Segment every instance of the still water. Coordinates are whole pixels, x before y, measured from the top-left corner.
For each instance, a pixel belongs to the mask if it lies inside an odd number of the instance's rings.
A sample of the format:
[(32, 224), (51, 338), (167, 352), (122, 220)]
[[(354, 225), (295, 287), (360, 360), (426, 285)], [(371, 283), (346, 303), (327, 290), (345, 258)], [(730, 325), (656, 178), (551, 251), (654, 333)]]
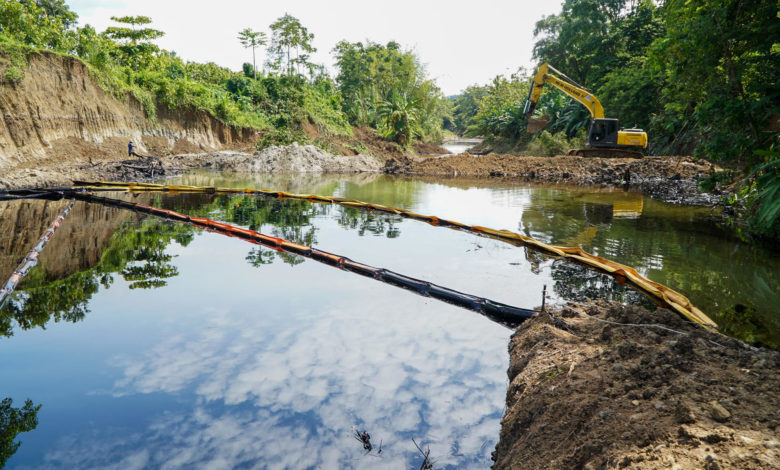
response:
[[(505, 406), (508, 329), (472, 312), (290, 254), (275, 252), (237, 239), (112, 208), (78, 202), (0, 317), (0, 398), (13, 398), (13, 407), (21, 407), (27, 398), (40, 407), (37, 429), (17, 435), (22, 444), (6, 468), (419, 468), (424, 458), (413, 442), (428, 450), (437, 468), (488, 468)], [(733, 335), (778, 346), (779, 264), (777, 254), (742, 244), (717, 227), (707, 209), (665, 205), (631, 193), (529, 186), (510, 182), (402, 179), (383, 176), (245, 176), (199, 173), (168, 181), (175, 183), (263, 188), (345, 197), (401, 207), (462, 222), (518, 231), (551, 243), (573, 245), (637, 268), (643, 274), (682, 292)], [(538, 306), (545, 283), (553, 301), (596, 298), (649, 303), (637, 293), (585, 268), (501, 242), (388, 215), (302, 201), (230, 196), (113, 193), (109, 195), (243, 226), (475, 295), (522, 307)], [(0, 273), (8, 274), (67, 202), (19, 201), (0, 204)], [(355, 430), (371, 433), (371, 453), (355, 437)]]

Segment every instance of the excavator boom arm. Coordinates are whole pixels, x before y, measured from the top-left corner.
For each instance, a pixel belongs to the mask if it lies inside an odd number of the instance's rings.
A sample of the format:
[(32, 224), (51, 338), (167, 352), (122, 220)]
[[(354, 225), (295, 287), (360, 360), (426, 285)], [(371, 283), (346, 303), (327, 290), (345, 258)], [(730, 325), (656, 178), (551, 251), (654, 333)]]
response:
[(599, 119), (604, 118), (604, 110), (599, 100), (589, 92), (583, 88), (577, 85), (567, 77), (544, 62), (539, 68), (533, 80), (527, 101), (524, 110), (524, 115), (530, 115), (533, 111), (541, 95), (542, 89), (545, 83), (548, 83), (562, 91), (586, 107), (594, 119)]

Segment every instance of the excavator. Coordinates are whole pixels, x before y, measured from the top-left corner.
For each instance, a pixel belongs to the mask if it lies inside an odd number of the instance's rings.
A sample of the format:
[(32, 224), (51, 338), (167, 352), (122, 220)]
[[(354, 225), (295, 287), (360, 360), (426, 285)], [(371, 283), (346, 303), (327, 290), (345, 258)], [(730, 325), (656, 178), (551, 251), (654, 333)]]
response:
[(591, 115), (590, 125), (588, 133), (588, 148), (569, 150), (568, 155), (603, 157), (641, 158), (644, 154), (639, 150), (647, 148), (647, 134), (641, 129), (632, 128), (628, 129), (620, 129), (618, 119), (605, 118), (603, 106), (596, 97), (571, 79), (545, 62), (539, 66), (536, 74), (532, 80), (528, 98), (525, 103), (523, 114), (527, 119), (527, 132), (534, 133), (541, 131), (549, 121), (549, 117), (531, 118), (544, 86), (547, 82), (586, 107)]

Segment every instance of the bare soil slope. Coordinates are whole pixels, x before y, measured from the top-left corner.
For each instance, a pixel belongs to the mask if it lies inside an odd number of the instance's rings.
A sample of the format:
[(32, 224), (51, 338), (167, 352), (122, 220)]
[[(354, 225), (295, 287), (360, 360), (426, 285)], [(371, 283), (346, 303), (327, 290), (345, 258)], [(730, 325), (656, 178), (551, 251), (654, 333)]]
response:
[(157, 110), (157, 123), (148, 120), (138, 102), (129, 96), (119, 100), (105, 93), (91, 77), (86, 66), (77, 59), (51, 53), (41, 52), (30, 57), (24, 75), (20, 80), (0, 83), (0, 167), (7, 178), (14, 172), (43, 167), (51, 168), (61, 165), (72, 165), (101, 160), (116, 160), (127, 156), (127, 142), (132, 138), (140, 154), (162, 155), (229, 148), (249, 148), (254, 131), (247, 129), (238, 130), (229, 127), (205, 112), (192, 110), (183, 111)]
[[(762, 469), (779, 468), (780, 449), (777, 426), (780, 415), (780, 352), (750, 349), (734, 340), (696, 328), (665, 308), (651, 313), (641, 307), (602, 303), (583, 306), (570, 304), (551, 316), (544, 314), (527, 321), (511, 338), (507, 409), (495, 455), (495, 469)], [(621, 326), (603, 321), (627, 324), (654, 324), (673, 329), (642, 326)]]

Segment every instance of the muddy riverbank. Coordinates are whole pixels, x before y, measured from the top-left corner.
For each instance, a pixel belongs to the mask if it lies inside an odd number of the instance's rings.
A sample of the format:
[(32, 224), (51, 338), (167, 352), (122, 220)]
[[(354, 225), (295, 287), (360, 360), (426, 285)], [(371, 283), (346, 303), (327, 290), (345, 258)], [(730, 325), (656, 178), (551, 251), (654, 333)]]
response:
[(544, 184), (556, 184), (621, 188), (638, 192), (669, 203), (714, 206), (723, 198), (723, 194), (702, 192), (698, 185), (699, 180), (718, 170), (714, 165), (688, 157), (648, 157), (641, 159), (607, 159), (570, 156), (552, 157), (528, 157), (492, 154), (478, 157), (467, 154), (439, 157), (414, 157), (399, 155), (379, 155), (375, 152), (351, 155), (335, 155), (312, 145), (301, 146), (294, 144), (286, 147), (271, 147), (259, 152), (224, 151), (119, 160), (94, 161), (13, 169), (0, 176), (0, 189), (69, 185), (74, 180), (110, 180), (119, 181), (142, 180), (177, 175), (190, 170), (205, 168), (220, 171), (251, 173), (379, 173), (439, 177), (497, 178)]
[(584, 305), (569, 304), (551, 315), (543, 314), (524, 323), (511, 338), (507, 406), (493, 468), (598, 469), (628, 468), (643, 469), (753, 469), (776, 468), (780, 457), (780, 440), (777, 433), (780, 403), (780, 352), (749, 348), (735, 340), (694, 327), (665, 308), (651, 313), (641, 307), (602, 303)]
[(385, 171), (396, 174), (408, 174), (447, 177), (498, 177), (540, 183), (610, 187), (622, 187), (671, 203), (701, 205), (715, 205), (723, 195), (701, 192), (697, 182), (717, 169), (712, 164), (689, 157), (647, 157), (640, 159), (593, 158), (573, 156), (543, 157), (532, 157), (498, 154), (476, 156), (465, 153), (455, 156), (439, 158), (405, 159), (389, 159), (386, 164)]

